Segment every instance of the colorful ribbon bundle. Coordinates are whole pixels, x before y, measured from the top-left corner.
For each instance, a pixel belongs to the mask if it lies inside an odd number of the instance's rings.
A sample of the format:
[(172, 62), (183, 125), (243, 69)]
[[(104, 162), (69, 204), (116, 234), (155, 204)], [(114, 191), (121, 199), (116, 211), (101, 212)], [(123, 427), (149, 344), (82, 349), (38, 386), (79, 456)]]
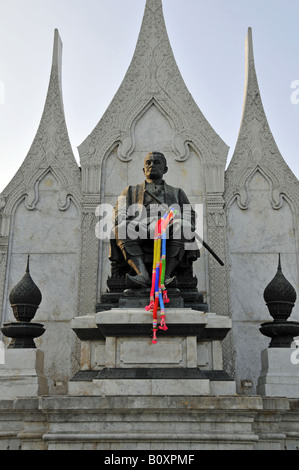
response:
[(152, 282), (150, 296), (150, 303), (145, 309), (153, 312), (153, 338), (152, 343), (157, 344), (157, 339), (156, 335), (158, 330), (158, 310), (160, 310), (161, 319), (159, 329), (166, 331), (167, 329), (165, 317), (165, 304), (169, 302), (164, 282), (165, 282), (166, 256), (166, 234), (167, 228), (170, 222), (177, 212), (171, 208), (162, 218), (158, 220), (155, 227), (153, 260), (152, 277)]

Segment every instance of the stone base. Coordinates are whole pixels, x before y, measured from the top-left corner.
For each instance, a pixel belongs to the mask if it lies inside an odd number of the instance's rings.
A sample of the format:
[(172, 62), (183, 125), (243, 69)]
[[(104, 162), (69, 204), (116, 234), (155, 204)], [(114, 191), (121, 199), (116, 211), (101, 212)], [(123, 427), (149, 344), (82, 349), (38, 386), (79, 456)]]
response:
[(186, 380), (172, 379), (167, 380), (143, 379), (136, 379), (132, 380), (128, 379), (102, 379), (102, 380), (93, 380), (93, 395), (102, 396), (125, 396), (129, 395), (134, 396), (175, 396), (179, 395), (190, 396), (210, 395), (210, 387), (209, 380), (202, 379)]
[(183, 457), (188, 452), (197, 459), (191, 463), (200, 466), (202, 459), (201, 450), (296, 450), (299, 446), (299, 401), (285, 398), (248, 397), (234, 396), (229, 397), (217, 396), (206, 396), (194, 397), (161, 395), (148, 397), (124, 396), (120, 397), (78, 396), (48, 396), (0, 400), (0, 450), (101, 450), (101, 459), (106, 456), (111, 458), (114, 451), (132, 456), (132, 452), (144, 451), (153, 454), (179, 453)]
[[(150, 289), (126, 289), (120, 297), (118, 307), (127, 309), (128, 308), (143, 308), (149, 303), (150, 293)], [(184, 300), (179, 290), (175, 288), (168, 289), (168, 294), (171, 299), (171, 306), (174, 308), (184, 308)]]
[[(189, 308), (166, 308), (166, 322), (168, 329), (167, 331), (158, 330), (157, 336), (158, 342), (164, 338), (173, 337), (187, 337), (191, 336), (196, 337), (202, 341), (215, 340), (223, 340), (231, 328), (231, 319), (211, 312), (207, 313)], [(152, 334), (152, 313), (142, 308), (117, 308), (107, 311), (100, 312), (95, 314), (95, 324), (102, 334), (104, 338), (117, 337), (136, 337), (140, 336), (146, 338), (151, 344)], [(78, 317), (79, 322), (84, 321), (84, 317)], [(72, 326), (77, 327), (76, 321), (74, 321)], [(158, 322), (161, 321), (158, 314)]]
[(236, 383), (223, 371), (202, 371), (198, 368), (135, 368), (131, 369), (127, 368), (105, 368), (99, 372), (91, 371), (78, 372), (71, 380), (69, 384), (69, 395), (76, 395), (117, 396), (160, 396), (158, 395), (173, 396), (181, 395), (190, 396), (219, 395), (231, 396), (236, 394)]
[[(52, 421), (48, 432), (42, 436), (47, 445), (49, 450), (111, 450), (128, 451), (149, 450), (164, 453), (170, 450), (178, 451), (213, 450), (254, 450), (258, 442), (258, 436), (253, 428), (253, 414), (262, 409), (262, 401), (258, 398), (240, 398), (202, 397), (189, 400), (184, 396), (168, 397), (164, 395), (159, 397), (119, 397), (69, 397), (65, 400), (41, 399), (40, 408), (47, 409), (49, 417)], [(67, 425), (61, 422), (63, 414), (74, 417)]]
[(116, 308), (108, 311), (75, 318), (71, 326), (81, 340), (81, 369), (69, 382), (69, 395), (112, 396), (157, 396), (162, 395), (173, 396), (177, 395), (194, 396), (219, 395), (234, 395), (236, 391), (236, 384), (223, 370), (222, 351), (221, 342), (231, 327), (231, 319), (212, 313), (207, 313), (187, 308), (167, 308), (166, 313), (167, 331), (158, 330), (156, 344), (152, 344), (152, 313), (142, 308)]
[(20, 397), (33, 397), (43, 395), (48, 393), (47, 380), (43, 373), (44, 355), (41, 350), (27, 348), (29, 349), (5, 349), (4, 354), (4, 363), (0, 365), (0, 394), (2, 398), (10, 399)]
[(76, 381), (73, 379), (69, 383), (69, 395), (76, 396), (113, 396), (124, 397), (128, 395), (135, 396), (165, 396), (176, 396), (180, 394), (186, 397), (213, 396), (234, 396), (236, 393), (236, 386), (235, 382), (230, 380), (222, 382), (205, 380), (205, 379), (185, 381), (177, 379), (173, 380), (144, 380), (140, 379), (132, 380), (108, 379), (88, 381)]
[[(145, 288), (143, 289), (127, 289), (122, 292), (108, 292), (101, 295), (101, 302), (97, 304), (96, 309), (97, 312), (105, 311), (116, 308), (142, 308), (149, 303), (150, 295), (150, 288)], [(177, 308), (191, 308), (200, 311), (208, 312), (208, 305), (204, 302), (203, 295), (195, 289), (194, 290), (182, 291), (176, 288), (167, 288), (168, 296), (171, 300), (171, 306)]]
[(272, 397), (276, 397), (299, 398), (299, 349), (291, 348), (269, 348), (261, 352), (262, 369), (258, 381), (257, 392), (261, 395)]

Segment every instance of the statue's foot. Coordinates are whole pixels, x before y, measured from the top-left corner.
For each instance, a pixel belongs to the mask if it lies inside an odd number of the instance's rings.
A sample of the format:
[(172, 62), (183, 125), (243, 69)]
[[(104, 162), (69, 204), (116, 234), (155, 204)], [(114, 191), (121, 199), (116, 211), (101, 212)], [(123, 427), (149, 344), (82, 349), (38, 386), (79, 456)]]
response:
[(126, 284), (128, 288), (137, 288), (148, 287), (150, 284), (150, 280), (149, 276), (143, 275), (142, 274), (140, 275), (132, 276), (128, 274), (126, 276)]
[(169, 276), (165, 276), (165, 280), (164, 283), (165, 287), (176, 287), (178, 286), (178, 282), (177, 281), (176, 276), (171, 277)]

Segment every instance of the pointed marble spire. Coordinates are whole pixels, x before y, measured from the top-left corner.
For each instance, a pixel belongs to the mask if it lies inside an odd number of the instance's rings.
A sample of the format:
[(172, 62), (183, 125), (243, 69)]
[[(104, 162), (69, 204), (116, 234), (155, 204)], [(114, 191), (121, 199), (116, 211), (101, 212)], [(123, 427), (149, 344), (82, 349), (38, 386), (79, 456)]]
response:
[(44, 166), (49, 164), (54, 166), (63, 167), (75, 177), (78, 177), (79, 171), (69, 140), (64, 110), (62, 90), (62, 42), (57, 29), (54, 30), (54, 41), (51, 72), (48, 90), (44, 108), (40, 124), (35, 138), (28, 155), (37, 151), (42, 159), (42, 165)]
[(248, 164), (255, 165), (263, 162), (262, 133), (267, 135), (268, 143), (271, 138), (271, 146), (276, 145), (270, 130), (264, 109), (259, 88), (255, 66), (252, 36), (252, 29), (248, 27), (248, 31), (245, 43), (245, 87), (242, 116), (240, 129), (235, 151), (230, 164), (229, 168), (234, 166), (237, 159), (241, 164), (241, 158), (239, 154), (242, 154)]
[(246, 125), (247, 120), (253, 113), (255, 118), (263, 122), (263, 124), (268, 124), (265, 112), (263, 106), (260, 93), (257, 77), (255, 66), (253, 46), (252, 33), (252, 28), (248, 28), (247, 36), (245, 43), (245, 54), (246, 58), (245, 67), (245, 93), (243, 105), (243, 112), (241, 128), (242, 130), (242, 125)]
[[(280, 152), (270, 129), (262, 101), (256, 72), (253, 47), (252, 33), (252, 29), (248, 27), (248, 31), (245, 44), (246, 62), (245, 73), (245, 88), (242, 117), (239, 133), (233, 156), (226, 172), (226, 183), (227, 193), (239, 192), (241, 198), (238, 202), (242, 208), (247, 209), (246, 197), (247, 198), (244, 175), (250, 176), (258, 166), (261, 169), (272, 179), (274, 174), (284, 184), (286, 179), (289, 181), (286, 186), (294, 185), (298, 185), (298, 181), (287, 165)], [(272, 206), (279, 209), (281, 202), (279, 195), (279, 189), (273, 180)]]
[(252, 33), (252, 29), (248, 28), (245, 46), (246, 63), (245, 64), (245, 88), (241, 124), (235, 150), (228, 168), (226, 177), (228, 183), (238, 180), (237, 171), (244, 171), (244, 167), (249, 169), (253, 169), (258, 166), (263, 167), (267, 170), (277, 166), (278, 171), (283, 165), (291, 172), (281, 154), (277, 146), (268, 122), (262, 101), (256, 72), (253, 48)]
[(61, 86), (61, 80), (62, 60), (62, 49), (63, 47), (59, 32), (57, 28), (55, 28), (54, 33), (53, 56), (52, 54), (52, 68), (57, 67), (58, 72), (60, 81), (60, 88)]
[(12, 180), (3, 192), (4, 196), (16, 190), (16, 189), (30, 191), (35, 182), (34, 178), (39, 176), (44, 171), (50, 167), (62, 172), (65, 176), (65, 181), (69, 180), (70, 186), (74, 183), (79, 186), (80, 176), (80, 171), (72, 150), (68, 134), (65, 118), (62, 91), (62, 43), (57, 29), (54, 30), (54, 41), (51, 70), (48, 90), (42, 115), (38, 129), (28, 153), (20, 168)]
[(108, 150), (117, 140), (120, 144), (118, 155), (121, 160), (128, 161), (134, 145), (134, 141), (131, 130), (136, 116), (140, 115), (152, 99), (168, 112), (174, 121), (181, 120), (180, 129), (177, 129), (178, 134), (184, 129), (186, 136), (176, 135), (174, 147), (178, 143), (178, 161), (187, 158), (184, 147), (187, 140), (192, 140), (194, 136), (199, 140), (196, 144), (202, 153), (204, 159), (218, 165), (226, 163), (228, 148), (207, 121), (190, 94), (179, 71), (171, 46), (166, 28), (161, 0), (146, 0), (143, 19), (134, 54), (126, 74), (114, 98), (100, 121), (92, 132), (78, 148), (80, 154), (81, 166), (98, 164)]
[(162, 0), (146, 0), (146, 7), (153, 11), (157, 10), (162, 8)]

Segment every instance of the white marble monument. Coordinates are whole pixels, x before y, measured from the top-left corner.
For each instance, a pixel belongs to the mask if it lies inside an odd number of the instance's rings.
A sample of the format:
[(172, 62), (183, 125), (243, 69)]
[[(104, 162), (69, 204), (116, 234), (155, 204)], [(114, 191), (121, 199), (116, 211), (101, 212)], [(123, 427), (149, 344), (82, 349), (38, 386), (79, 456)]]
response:
[[(284, 256), (286, 274), (298, 291), (298, 252), (299, 182), (281, 156), (270, 130), (262, 103), (255, 67), (251, 31), (249, 27), (246, 43), (246, 81), (243, 112), (240, 130), (233, 156), (227, 168), (228, 147), (208, 122), (188, 91), (176, 63), (166, 30), (161, 0), (146, 0), (144, 15), (135, 51), (127, 72), (109, 107), (96, 126), (79, 147), (80, 163), (76, 162), (68, 136), (62, 97), (62, 45), (59, 33), (55, 31), (51, 74), (43, 114), (31, 147), (19, 170), (0, 195), (0, 285), (1, 325), (12, 318), (7, 295), (20, 277), (23, 262), (30, 253), (38, 283), (43, 294), (43, 302), (35, 319), (45, 325), (46, 333), (36, 341), (38, 348), (44, 352), (44, 367), (50, 394), (61, 395), (68, 393), (69, 381), (80, 368), (80, 342), (72, 328), (72, 319), (96, 314), (96, 307), (106, 290), (106, 283), (111, 267), (107, 261), (109, 241), (100, 241), (95, 237), (96, 209), (100, 203), (114, 204), (120, 189), (143, 178), (140, 170), (145, 154), (154, 148), (166, 154), (170, 170), (167, 182), (184, 189), (192, 204), (203, 204), (204, 238), (226, 263), (223, 268), (203, 248), (194, 268), (198, 284), (209, 311), (228, 318), (233, 326), (223, 342), (223, 367), (236, 382), (238, 394), (255, 394), (261, 366), (261, 351), (267, 348), (267, 340), (258, 331), (260, 323), (270, 319), (262, 298), (263, 289), (268, 282), (279, 252)], [(298, 303), (293, 312), (294, 320), (299, 316)]]

